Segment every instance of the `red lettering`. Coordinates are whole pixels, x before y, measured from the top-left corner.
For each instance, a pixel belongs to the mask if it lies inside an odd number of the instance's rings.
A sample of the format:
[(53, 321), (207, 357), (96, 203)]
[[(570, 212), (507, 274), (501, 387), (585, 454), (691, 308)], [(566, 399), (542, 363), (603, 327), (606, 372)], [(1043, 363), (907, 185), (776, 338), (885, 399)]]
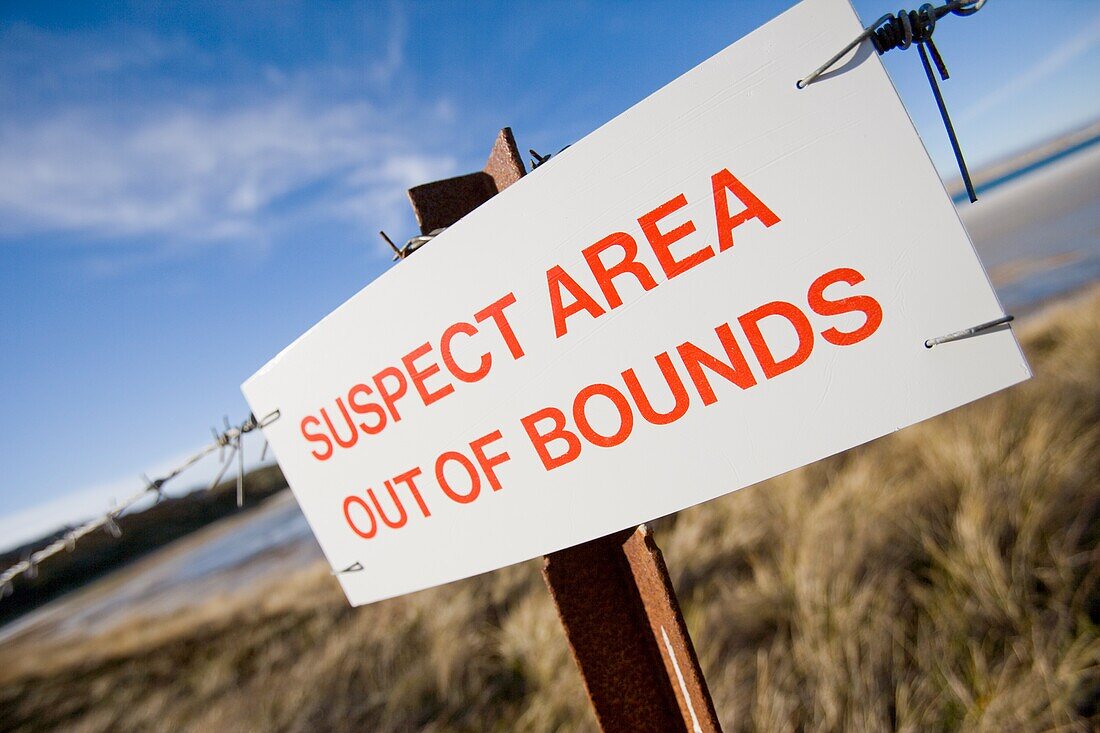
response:
[(639, 224), (667, 277), (671, 279), (714, 256), (715, 252), (711, 247), (706, 245), (678, 261), (671, 253), (671, 246), (680, 240), (696, 231), (695, 225), (690, 219), (666, 233), (662, 233), (658, 226), (659, 221), (687, 205), (686, 197), (682, 193), (638, 219)]
[(864, 323), (854, 331), (843, 332), (833, 327), (821, 332), (822, 337), (831, 344), (844, 346), (856, 344), (872, 335), (881, 325), (883, 317), (881, 305), (872, 297), (865, 295), (856, 295), (834, 300), (825, 299), (824, 292), (826, 288), (837, 282), (844, 282), (850, 285), (856, 285), (864, 281), (864, 276), (859, 272), (850, 268), (838, 268), (826, 273), (814, 281), (809, 288), (808, 299), (810, 307), (815, 313), (825, 316), (834, 316), (852, 312), (862, 312), (865, 317)]
[(352, 447), (357, 443), (358, 437), (358, 432), (354, 423), (350, 416), (344, 403), (341, 398), (337, 398), (336, 402), (341, 411), (350, 430), (350, 437), (346, 440), (342, 439), (335, 428), (325, 408), (321, 408), (320, 413), (331, 435), (341, 447), (346, 448)]
[[(370, 539), (377, 533), (377, 523), (369, 506), (364, 500), (356, 496), (349, 496), (344, 500), (343, 509), (345, 518), (348, 525), (356, 534), (365, 539)], [(358, 504), (366, 513), (370, 519), (370, 531), (365, 531), (359, 528), (352, 518), (351, 513), (351, 507)]]
[(458, 366), (451, 351), (451, 343), (454, 337), (460, 333), (471, 336), (477, 334), (477, 328), (469, 323), (459, 322), (449, 327), (443, 334), (441, 339), (440, 350), (442, 360), (450, 373), (463, 382), (472, 383), (479, 381), (487, 375), (491, 367), (493, 357), (488, 352), (482, 355), (478, 369), (472, 372), (464, 370)]
[(323, 452), (319, 452), (315, 449), (310, 452), (318, 461), (324, 461), (328, 459), (333, 455), (334, 449), (331, 441), (328, 436), (322, 433), (310, 433), (307, 429), (307, 425), (320, 426), (320, 420), (312, 415), (304, 418), (300, 424), (300, 429), (303, 436), (310, 442), (319, 442), (324, 444), (327, 449)]
[[(395, 422), (400, 421), (401, 417), (396, 408), (396, 401), (404, 396), (407, 391), (407, 383), (403, 373), (395, 367), (390, 366), (383, 369), (374, 376), (373, 381), (384, 404)], [(392, 377), (398, 381), (394, 392), (387, 389), (384, 381), (386, 377)]]
[[(459, 503), (465, 504), (476, 500), (480, 492), (481, 482), (480, 477), (472, 461), (458, 451), (449, 451), (444, 453), (436, 460), (435, 469), (437, 480), (441, 488), (448, 497)], [(457, 462), (465, 469), (469, 476), (471, 484), (469, 491), (465, 493), (456, 492), (447, 480), (445, 474), (445, 464), (450, 461)]]
[(689, 406), (689, 397), (681, 378), (675, 369), (668, 353), (664, 352), (654, 357), (675, 401), (670, 411), (662, 413), (655, 410), (642, 387), (634, 369), (627, 369), (621, 373), (630, 394), (644, 419), (655, 425), (669, 424), (681, 418), (686, 412)]
[[(645, 291), (649, 291), (658, 285), (646, 267), (636, 259), (638, 251), (636, 242), (628, 233), (616, 232), (585, 248), (582, 252), (596, 281), (607, 301), (610, 309), (618, 308), (623, 302), (617, 289), (613, 283), (613, 279), (622, 275), (633, 275)], [(603, 252), (614, 245), (623, 249), (623, 258), (617, 263), (609, 267), (604, 264), (600, 257)]]
[[(719, 251), (725, 251), (733, 246), (733, 229), (754, 218), (760, 220), (766, 227), (770, 227), (781, 220), (728, 170), (724, 169), (712, 176), (712, 187), (719, 244)], [(730, 215), (727, 191), (732, 192), (746, 208), (732, 216)]]
[(364, 422), (357, 423), (360, 429), (371, 435), (379, 433), (385, 428), (387, 418), (385, 410), (376, 403), (370, 402), (363, 404), (356, 401), (356, 396), (362, 394), (369, 395), (373, 393), (369, 386), (362, 384), (357, 384), (348, 391), (348, 401), (353, 411), (359, 414), (374, 414), (377, 420), (376, 424), (371, 426)]
[(471, 450), (481, 469), (488, 479), (491, 487), (494, 491), (499, 491), (502, 487), (495, 471), (495, 467), (510, 460), (510, 455), (506, 452), (499, 453), (492, 456), (486, 456), (484, 449), (488, 444), (502, 439), (502, 432), (496, 430), (470, 443)]
[(722, 324), (714, 330), (727, 357), (727, 363), (705, 351), (691, 342), (685, 342), (677, 347), (677, 351), (684, 364), (688, 374), (702, 400), (704, 405), (714, 404), (718, 399), (704, 371), (704, 367), (744, 390), (757, 384), (755, 378), (729, 324)]
[[(549, 471), (573, 461), (581, 454), (581, 443), (577, 435), (566, 428), (566, 418), (562, 411), (554, 407), (546, 407), (521, 419), (525, 430), (546, 470)], [(566, 450), (556, 458), (550, 454), (547, 444), (556, 440), (565, 440)], [(548, 419), (552, 421), (550, 429), (544, 432), (539, 432), (538, 423)]]
[(406, 484), (418, 505), (424, 517), (430, 517), (431, 513), (425, 503), (418, 488), (415, 483), (415, 478), (422, 474), (421, 468), (414, 468), (393, 478), (394, 483), (401, 482)]
[(441, 371), (439, 365), (433, 362), (423, 370), (419, 370), (415, 365), (416, 360), (428, 354), (432, 349), (430, 343), (426, 342), (403, 357), (402, 361), (411, 379), (425, 406), (429, 405), (454, 392), (454, 386), (450, 384), (445, 385), (433, 392), (429, 391), (425, 385), (426, 380)]
[[(548, 286), (556, 337), (560, 338), (567, 333), (566, 319), (570, 316), (585, 310), (594, 318), (602, 316), (606, 311), (560, 266), (556, 266), (547, 271)], [(574, 302), (567, 306), (563, 306), (561, 291), (563, 287), (573, 296)]]
[[(812, 351), (814, 339), (813, 330), (807, 318), (799, 308), (789, 302), (781, 301), (774, 301), (759, 307), (739, 317), (739, 322), (759, 363), (766, 378), (770, 379), (804, 363)], [(768, 316), (777, 316), (786, 319), (795, 329), (799, 342), (798, 347), (792, 355), (784, 359), (776, 361), (759, 328), (759, 321)]]
[(513, 293), (509, 293), (475, 314), (475, 319), (479, 324), (489, 318), (493, 321), (508, 347), (513, 358), (517, 360), (524, 356), (524, 352), (504, 313), (505, 308), (516, 303), (516, 299)]
[[(613, 447), (622, 443), (629, 437), (633, 427), (633, 415), (629, 403), (623, 394), (609, 384), (597, 383), (583, 388), (576, 396), (573, 407), (574, 420), (581, 435), (594, 445), (601, 447)], [(620, 425), (616, 432), (609, 436), (603, 436), (594, 429), (588, 419), (585, 410), (590, 399), (596, 396), (603, 396), (610, 400), (619, 413)]]
[(403, 504), (397, 496), (391, 481), (387, 480), (385, 484), (391, 499), (395, 505), (399, 513), (399, 518), (391, 521), (382, 509), (378, 500), (374, 492), (373, 488), (368, 488), (367, 493), (384, 524), (392, 528), (396, 529), (405, 525), (407, 521), (407, 514)]

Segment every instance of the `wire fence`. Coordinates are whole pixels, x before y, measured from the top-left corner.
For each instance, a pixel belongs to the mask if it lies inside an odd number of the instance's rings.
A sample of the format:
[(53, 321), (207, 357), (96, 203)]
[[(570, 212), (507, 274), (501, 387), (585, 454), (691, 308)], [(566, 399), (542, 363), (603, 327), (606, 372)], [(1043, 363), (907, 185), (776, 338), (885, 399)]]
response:
[[(237, 506), (243, 506), (244, 465), (243, 437), (249, 433), (267, 426), (279, 418), (280, 412), (274, 411), (260, 420), (253, 415), (239, 425), (231, 425), (226, 418), (223, 431), (213, 430), (213, 440), (159, 478), (153, 479), (143, 476), (145, 486), (103, 514), (67, 531), (59, 538), (0, 573), (0, 600), (14, 591), (13, 581), (21, 575), (31, 579), (37, 576), (37, 569), (42, 562), (67, 550), (73, 551), (78, 540), (102, 528), (116, 538), (123, 534), (117, 520), (132, 506), (150, 497), (159, 503), (164, 497), (164, 486), (212, 453), (220, 453), (220, 468), (206, 490), (211, 490), (220, 482), (236, 458), (237, 472)], [(267, 444), (265, 440), (261, 461), (266, 456)]]

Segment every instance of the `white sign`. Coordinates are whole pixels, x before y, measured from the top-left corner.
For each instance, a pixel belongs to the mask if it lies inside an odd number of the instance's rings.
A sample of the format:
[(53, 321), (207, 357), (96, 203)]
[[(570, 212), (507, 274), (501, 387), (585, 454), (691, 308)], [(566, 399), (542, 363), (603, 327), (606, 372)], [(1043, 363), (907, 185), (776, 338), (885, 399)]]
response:
[(341, 306), (247, 381), (243, 389), (255, 415), (281, 414), (264, 432), (333, 568), (363, 567), (338, 576), (353, 604), (371, 602), (516, 563), (666, 515), (860, 444), (1029, 378), (1029, 370), (1009, 329), (926, 349), (925, 340), (995, 319), (1003, 312), (949, 199), (881, 63), (867, 45), (806, 89), (795, 83), (862, 31), (848, 0), (806, 0), (614, 119), (491, 200)]

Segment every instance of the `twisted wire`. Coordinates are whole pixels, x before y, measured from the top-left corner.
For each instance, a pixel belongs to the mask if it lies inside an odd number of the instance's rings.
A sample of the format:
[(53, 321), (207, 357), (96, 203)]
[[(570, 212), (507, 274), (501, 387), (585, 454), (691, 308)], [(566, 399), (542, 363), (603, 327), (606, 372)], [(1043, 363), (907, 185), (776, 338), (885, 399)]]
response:
[(242, 438), (248, 433), (265, 427), (279, 418), (280, 414), (277, 410), (259, 420), (253, 415), (236, 427), (228, 424), (222, 432), (214, 431), (213, 440), (159, 478), (151, 479), (143, 476), (145, 487), (114, 505), (105, 513), (77, 527), (67, 530), (62, 536), (0, 573), (0, 600), (13, 593), (13, 581), (22, 575), (30, 579), (37, 577), (38, 567), (42, 562), (67, 550), (72, 552), (80, 539), (102, 528), (114, 537), (120, 537), (122, 533), (118, 520), (130, 507), (151, 496), (159, 503), (164, 497), (164, 485), (177, 477), (206, 457), (216, 452), (221, 452), (221, 469), (206, 490), (214, 488), (221, 480), (234, 458), (238, 458), (237, 493), (238, 506), (243, 505), (243, 479), (244, 467)]

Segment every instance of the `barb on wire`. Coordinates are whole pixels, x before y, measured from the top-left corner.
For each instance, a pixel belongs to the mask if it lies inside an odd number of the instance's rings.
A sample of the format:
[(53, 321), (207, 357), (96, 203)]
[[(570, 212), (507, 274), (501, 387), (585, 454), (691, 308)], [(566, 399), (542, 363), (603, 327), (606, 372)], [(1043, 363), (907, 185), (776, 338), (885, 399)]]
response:
[[(70, 528), (60, 537), (41, 549), (31, 553), (21, 561), (0, 573), (0, 599), (13, 593), (13, 581), (21, 575), (33, 579), (43, 561), (66, 550), (72, 552), (80, 539), (101, 528), (116, 538), (121, 536), (122, 531), (119, 520), (128, 509), (146, 497), (153, 496), (158, 503), (164, 497), (163, 486), (204, 458), (216, 452), (221, 453), (222, 465), (217, 477), (210, 487), (216, 486), (232, 462), (234, 456), (238, 457), (237, 495), (238, 507), (243, 503), (243, 478), (244, 466), (242, 443), (244, 435), (271, 424), (280, 417), (280, 411), (276, 410), (259, 420), (253, 415), (238, 426), (233, 426), (225, 419), (225, 429), (221, 432), (215, 431), (212, 441), (162, 476), (156, 479), (150, 479), (143, 474), (143, 488), (120, 502), (115, 504), (103, 515), (74, 528)], [(226, 459), (225, 452), (227, 447), (231, 451)]]
[(388, 235), (383, 230), (378, 233), (394, 252), (393, 261), (403, 260), (445, 231), (446, 227), (442, 227), (434, 230), (427, 234), (417, 235), (407, 240), (406, 244), (402, 247), (398, 247)]
[(570, 145), (566, 145), (556, 153), (549, 153), (545, 155), (541, 155), (533, 149), (529, 149), (528, 151), (531, 156), (530, 163), (532, 171), (546, 163), (553, 157), (559, 154), (570, 147)]
[(968, 16), (978, 12), (985, 4), (987, 0), (952, 0), (938, 7), (928, 3), (922, 4), (918, 10), (886, 14), (867, 27), (852, 41), (827, 61), (804, 78), (796, 82), (797, 88), (804, 89), (864, 41), (870, 39), (879, 56), (894, 48), (905, 49), (916, 43), (924, 69), (944, 125), (971, 204), (977, 201), (977, 196), (954, 129), (933, 70), (932, 61), (942, 81), (949, 79), (949, 73), (932, 39), (937, 21), (947, 15)]
[(237, 447), (236, 451), (238, 460), (238, 466), (236, 492), (237, 508), (243, 507), (244, 501), (244, 474), (245, 470), (244, 459), (244, 450), (242, 438), (239, 436), (236, 441)]
[(107, 532), (116, 539), (122, 537), (122, 530), (116, 520), (116, 510), (114, 510), (106, 515), (104, 525)]

